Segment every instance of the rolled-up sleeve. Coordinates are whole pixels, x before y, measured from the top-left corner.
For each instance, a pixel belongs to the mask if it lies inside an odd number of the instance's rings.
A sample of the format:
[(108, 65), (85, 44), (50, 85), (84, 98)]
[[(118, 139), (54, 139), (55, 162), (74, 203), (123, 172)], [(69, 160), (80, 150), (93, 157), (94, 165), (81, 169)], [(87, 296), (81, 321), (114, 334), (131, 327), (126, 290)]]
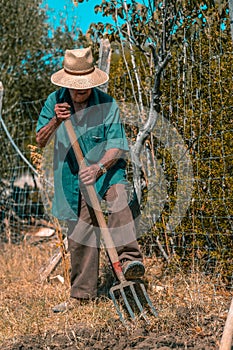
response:
[(105, 123), (105, 127), (106, 143), (105, 150), (108, 150), (113, 148), (117, 148), (125, 151), (129, 151), (128, 141), (127, 140), (124, 128), (121, 121), (120, 116), (119, 109), (115, 101), (113, 101), (111, 108), (106, 118)]
[(49, 121), (53, 118), (55, 114), (54, 109), (56, 103), (56, 99), (55, 92), (54, 92), (50, 94), (45, 102), (38, 119), (36, 128), (36, 132), (40, 132), (38, 131), (50, 122)]

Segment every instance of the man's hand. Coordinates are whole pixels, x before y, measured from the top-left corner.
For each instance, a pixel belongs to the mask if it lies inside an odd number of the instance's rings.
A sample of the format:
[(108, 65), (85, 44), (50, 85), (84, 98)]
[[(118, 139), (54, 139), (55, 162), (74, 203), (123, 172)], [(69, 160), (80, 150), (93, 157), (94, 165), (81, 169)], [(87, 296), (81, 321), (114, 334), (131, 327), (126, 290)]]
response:
[[(98, 164), (94, 164), (90, 166), (89, 166), (84, 169), (79, 170), (79, 175), (80, 179), (84, 185), (89, 185), (94, 184), (99, 177), (103, 174), (103, 171)], [(99, 160), (99, 164), (104, 164), (104, 166), (107, 170), (111, 168), (118, 160), (119, 158), (123, 157), (124, 153), (121, 149), (117, 149), (113, 148), (106, 151), (103, 157)]]
[(79, 173), (80, 180), (81, 180), (84, 185), (91, 185), (95, 183), (97, 178), (99, 177), (101, 170), (99, 166), (100, 165), (94, 164), (90, 166), (89, 166), (84, 169), (81, 169)]
[(67, 119), (70, 118), (71, 114), (71, 106), (66, 102), (62, 103), (56, 104), (54, 109), (56, 116), (57, 121), (62, 122)]
[(55, 115), (56, 116), (51, 119), (49, 123), (40, 129), (38, 133), (36, 135), (36, 140), (40, 148), (41, 147), (45, 147), (46, 145), (49, 141), (56, 130), (63, 121), (67, 119), (71, 116), (70, 108), (69, 104), (65, 102), (65, 103), (56, 104), (54, 108)]

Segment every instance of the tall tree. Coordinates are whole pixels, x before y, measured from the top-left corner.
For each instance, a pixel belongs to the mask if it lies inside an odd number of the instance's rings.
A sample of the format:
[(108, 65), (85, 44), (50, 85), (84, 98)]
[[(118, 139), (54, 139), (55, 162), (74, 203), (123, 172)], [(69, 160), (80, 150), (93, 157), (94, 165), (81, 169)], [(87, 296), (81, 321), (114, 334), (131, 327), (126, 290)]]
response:
[(38, 98), (45, 82), (49, 80), (46, 77), (51, 66), (47, 64), (45, 56), (48, 51), (48, 42), (46, 39), (48, 35), (48, 26), (46, 23), (46, 17), (45, 10), (41, 8), (41, 1), (37, 0), (33, 1), (12, 1), (7, 3), (1, 0), (0, 5), (1, 10), (0, 15), (0, 27), (1, 45), (0, 60), (1, 64), (0, 68), (2, 81), (4, 86), (4, 107), (9, 107), (21, 98), (28, 100), (31, 96)]
[(1, 39), (0, 62), (0, 76), (4, 86), (4, 96), (3, 109), (9, 109), (16, 101), (23, 100), (35, 100), (46, 97), (47, 93), (51, 90), (50, 77), (53, 71), (60, 67), (64, 50), (68, 47), (73, 47), (82, 44), (82, 41), (77, 44), (77, 36), (82, 33), (75, 27), (76, 23), (73, 23), (73, 28), (68, 28), (65, 18), (61, 18), (58, 28), (50, 28), (46, 12), (46, 8), (42, 7), (42, 0), (36, 0), (32, 1), (28, 0), (20, 1), (15, 0), (8, 2), (0, 0), (0, 35)]

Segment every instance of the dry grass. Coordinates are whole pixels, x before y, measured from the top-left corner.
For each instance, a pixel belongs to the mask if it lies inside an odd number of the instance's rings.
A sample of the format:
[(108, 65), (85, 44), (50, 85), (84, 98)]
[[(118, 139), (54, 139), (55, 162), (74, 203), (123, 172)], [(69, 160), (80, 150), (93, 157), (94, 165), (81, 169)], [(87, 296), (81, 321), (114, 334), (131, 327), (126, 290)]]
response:
[[(38, 333), (43, 334), (51, 330), (63, 330), (69, 327), (73, 327), (78, 323), (88, 324), (90, 327), (103, 326), (103, 321), (116, 320), (116, 316), (111, 302), (104, 298), (98, 302), (98, 306), (94, 301), (88, 305), (80, 306), (77, 310), (58, 315), (53, 313), (51, 310), (53, 306), (69, 298), (69, 288), (61, 283), (57, 280), (52, 280), (42, 284), (39, 281), (39, 271), (52, 254), (52, 247), (44, 246), (12, 246), (10, 245), (1, 250), (0, 259), (0, 264), (1, 268), (0, 275), (1, 286), (0, 307), (0, 343), (9, 338), (21, 336), (25, 334)], [(57, 274), (62, 271), (56, 271)]]
[[(55, 242), (48, 242), (35, 246), (26, 244), (18, 246), (7, 245), (2, 247), (0, 255), (0, 288), (1, 292), (0, 301), (0, 344), (30, 334), (35, 334), (44, 337), (49, 333), (71, 332), (75, 333), (76, 327), (84, 327), (110, 335), (125, 334), (125, 328), (119, 321), (112, 302), (104, 298), (97, 303), (93, 302), (62, 314), (54, 314), (51, 310), (52, 306), (69, 298), (69, 288), (54, 279), (43, 284), (38, 281), (39, 271), (55, 250)], [(155, 259), (146, 259), (148, 291), (159, 313), (159, 318), (153, 318), (147, 327), (148, 331), (157, 334), (169, 334), (173, 332), (181, 337), (193, 339), (200, 337), (210, 337), (218, 345), (220, 339), (231, 297), (229, 293), (214, 280), (197, 272), (185, 274), (178, 270), (172, 274), (163, 269), (162, 263)], [(126, 332), (142, 327), (139, 321)], [(55, 274), (62, 272), (56, 271)]]

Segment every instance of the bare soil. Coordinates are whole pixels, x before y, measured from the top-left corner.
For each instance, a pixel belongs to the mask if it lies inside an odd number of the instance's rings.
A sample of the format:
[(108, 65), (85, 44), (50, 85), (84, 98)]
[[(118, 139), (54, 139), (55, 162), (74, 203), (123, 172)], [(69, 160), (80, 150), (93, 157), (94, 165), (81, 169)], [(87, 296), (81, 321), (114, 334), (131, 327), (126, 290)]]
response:
[(13, 344), (3, 345), (2, 350), (29, 350), (62, 349), (72, 350), (81, 349), (89, 350), (93, 349), (106, 350), (125, 350), (134, 349), (149, 350), (158, 349), (162, 350), (171, 349), (188, 349), (205, 350), (218, 349), (218, 345), (214, 336), (202, 337), (204, 336), (194, 337), (190, 334), (182, 337), (178, 332), (172, 332), (172, 334), (159, 334), (156, 332), (140, 328), (128, 334), (123, 331), (113, 335), (104, 329), (94, 330), (81, 325), (77, 325), (77, 331), (70, 331), (62, 333), (49, 332), (45, 336), (35, 335), (26, 336), (21, 339), (19, 339)]
[(141, 349), (146, 350), (161, 349), (193, 349), (202, 350), (218, 349), (231, 299), (231, 295), (220, 281), (196, 271), (184, 273), (177, 266), (175, 272), (167, 269), (161, 261), (155, 258), (146, 258), (146, 278), (145, 282), (151, 299), (159, 314), (157, 318), (149, 316), (150, 325), (141, 320), (122, 325), (111, 300), (103, 297), (96, 302), (91, 302), (87, 305), (83, 305), (62, 314), (55, 314), (50, 310), (55, 304), (69, 298), (69, 288), (65, 284), (61, 284), (56, 276), (62, 274), (61, 266), (54, 272), (52, 278), (45, 283), (39, 283), (38, 277), (41, 266), (45, 266), (46, 262), (56, 246), (55, 242), (51, 241), (37, 245), (3, 246), (0, 253), (0, 287), (1, 291), (0, 302), (0, 349), (5, 350), (40, 350), (65, 349), (69, 350), (82, 349), (105, 349), (118, 350)]

